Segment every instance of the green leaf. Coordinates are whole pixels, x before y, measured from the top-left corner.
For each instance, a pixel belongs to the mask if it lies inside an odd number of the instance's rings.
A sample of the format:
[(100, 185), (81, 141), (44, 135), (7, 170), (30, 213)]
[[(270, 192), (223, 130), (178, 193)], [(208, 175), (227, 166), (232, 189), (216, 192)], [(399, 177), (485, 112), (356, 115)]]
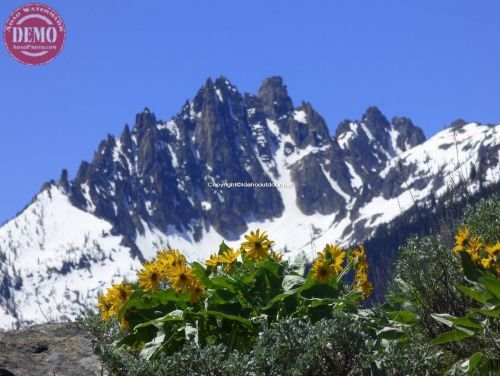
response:
[[(450, 327), (462, 327), (476, 329), (480, 329), (481, 325), (468, 317), (458, 317), (458, 318), (448, 314), (430, 314), (434, 319)], [(465, 330), (468, 332), (473, 333), (467, 330)]]
[(163, 305), (167, 305), (170, 303), (177, 305), (183, 309), (186, 305), (186, 300), (184, 296), (180, 295), (172, 290), (159, 290), (155, 292), (149, 292), (145, 293), (140, 290), (136, 290), (123, 305), (120, 310), (119, 315), (121, 317), (128, 311), (134, 309), (144, 310), (145, 309), (154, 308)]
[(282, 285), (284, 291), (288, 291), (299, 285), (303, 284), (306, 280), (302, 277), (297, 275), (286, 275), (283, 280)]
[(231, 248), (227, 246), (223, 240), (219, 247), (218, 255), (221, 255), (226, 251), (230, 249)]
[(476, 265), (472, 260), (470, 255), (466, 252), (460, 252), (461, 259), (463, 268), (464, 274), (469, 280), (476, 281), (481, 277), (481, 273), (476, 266)]
[(500, 319), (500, 309), (494, 309), (488, 310), (490, 309), (484, 309), (470, 308), (471, 311), (479, 313), (483, 315), (493, 317), (499, 319)]
[(451, 320), (455, 319), (455, 317), (451, 315), (447, 314), (431, 314), (431, 315), (435, 320), (440, 322), (450, 327), (454, 326), (453, 325), (453, 321)]
[(144, 327), (153, 325), (159, 328), (161, 327), (163, 323), (171, 321), (183, 321), (183, 319), (184, 311), (180, 310), (175, 310), (159, 318), (142, 323), (135, 326), (134, 330), (136, 330)]
[(236, 302), (236, 293), (223, 289), (216, 289), (210, 297), (208, 301), (209, 301), (209, 304), (220, 305), (230, 304)]
[(406, 333), (402, 330), (397, 328), (389, 327), (384, 327), (384, 328), (378, 331), (377, 333), (377, 337), (384, 339), (393, 340), (399, 340), (404, 339), (407, 337)]
[(240, 316), (236, 315), (229, 314), (216, 311), (206, 310), (207, 311), (202, 311), (197, 314), (205, 317), (212, 316), (226, 319), (239, 322), (249, 327), (253, 326), (250, 320)]
[(301, 276), (303, 276), (305, 271), (306, 259), (307, 259), (306, 255), (304, 251), (300, 251), (296, 256), (292, 263), (290, 264), (290, 268), (296, 273)]
[(306, 283), (300, 287), (298, 291), (301, 291), (300, 296), (304, 299), (309, 300), (313, 300), (325, 298), (334, 298), (338, 296), (338, 290), (330, 284), (314, 283), (310, 286), (306, 287)]
[(455, 285), (456, 288), (463, 293), (469, 297), (481, 303), (485, 303), (488, 299), (490, 296), (489, 294), (480, 292), (474, 289), (461, 285)]
[(491, 293), (495, 296), (496, 299), (500, 299), (500, 280), (490, 274), (485, 274), (485, 275), (480, 278), (479, 277), (479, 282)]
[(297, 291), (297, 289), (294, 289), (286, 291), (284, 293), (277, 295), (270, 300), (266, 306), (261, 309), (266, 310), (267, 310), (273, 307), (275, 303), (282, 301), (288, 297), (295, 294)]
[(437, 337), (432, 341), (432, 343), (437, 345), (452, 342), (458, 342), (464, 339), (472, 336), (472, 334), (470, 334), (462, 330), (458, 329), (443, 333)]
[(468, 366), (466, 370), (466, 372), (470, 372), (469, 373), (473, 371), (477, 368), (480, 363), (483, 356), (484, 355), (480, 352), (476, 352), (469, 358), (468, 362)]
[(199, 263), (197, 262), (192, 262), (191, 265), (193, 272), (198, 279), (202, 282), (204, 286), (208, 288), (212, 288), (212, 283), (210, 279), (207, 275), (207, 271), (205, 267)]
[(459, 318), (455, 318), (453, 321), (454, 325), (468, 328), (476, 329), (480, 329), (482, 328), (481, 325), (472, 319), (468, 317), (461, 317)]
[(237, 284), (234, 280), (227, 276), (223, 277), (214, 277), (210, 279), (214, 288), (219, 288), (226, 289), (232, 292), (235, 292)]
[(407, 310), (402, 310), (398, 311), (391, 311), (386, 313), (394, 320), (401, 323), (410, 323), (415, 322), (417, 316), (414, 312)]
[(165, 340), (165, 334), (163, 330), (159, 330), (156, 337), (151, 341), (146, 343), (140, 353), (140, 356), (145, 359), (148, 360), (152, 358), (158, 352)]

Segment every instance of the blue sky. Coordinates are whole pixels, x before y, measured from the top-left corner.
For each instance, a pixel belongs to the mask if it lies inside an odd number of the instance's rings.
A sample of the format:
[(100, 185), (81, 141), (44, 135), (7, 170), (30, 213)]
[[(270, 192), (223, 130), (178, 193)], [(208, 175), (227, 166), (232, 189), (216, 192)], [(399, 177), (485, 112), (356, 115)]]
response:
[[(407, 115), (430, 136), (457, 118), (487, 122), (500, 122), (500, 34), (498, 26), (500, 1), (421, 0), (395, 1), (327, 1), (255, 0), (251, 1), (193, 0), (155, 0), (141, 1), (95, 0), (77, 1), (52, 0), (43, 2), (58, 11), (65, 21), (68, 33), (64, 51), (50, 64), (38, 68), (21, 65), (10, 57), (2, 44), (0, 48), (0, 103), (1, 115), (0, 160), (1, 166), (0, 203), (0, 223), (23, 208), (37, 192), (44, 181), (58, 177), (62, 168), (68, 168), (72, 178), (81, 160), (91, 159), (99, 141), (109, 133), (119, 134), (125, 123), (133, 123), (135, 114), (147, 106), (163, 119), (168, 119), (178, 111), (186, 99), (191, 98), (208, 77), (227, 76), (241, 91), (256, 92), (263, 78), (272, 75), (282, 75), (296, 104), (306, 99), (323, 115), (332, 131), (344, 118), (360, 118), (367, 106), (376, 105), (389, 117), (396, 115)], [(28, 1), (0, 1), (0, 20), (2, 25), (13, 10)]]

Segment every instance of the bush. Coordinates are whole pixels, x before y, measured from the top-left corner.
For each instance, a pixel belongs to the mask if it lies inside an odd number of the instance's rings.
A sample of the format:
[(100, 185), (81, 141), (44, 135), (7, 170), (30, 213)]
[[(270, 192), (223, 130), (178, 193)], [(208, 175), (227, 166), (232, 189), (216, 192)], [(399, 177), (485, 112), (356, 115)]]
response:
[(252, 352), (253, 361), (251, 369), (258, 375), (276, 376), (281, 375), (311, 376), (316, 375), (359, 375), (362, 371), (362, 360), (368, 351), (367, 345), (369, 338), (363, 319), (356, 315), (337, 312), (332, 319), (322, 320), (314, 324), (304, 320), (296, 319), (287, 319), (277, 323), (261, 334)]
[(405, 245), (400, 248), (400, 255), (395, 270), (395, 278), (389, 290), (388, 298), (389, 302), (397, 297), (401, 301), (412, 311), (417, 315), (417, 320), (427, 338), (433, 338), (444, 331), (441, 324), (432, 319), (431, 314), (448, 312), (454, 315), (463, 315), (467, 306), (471, 305), (471, 300), (462, 294), (455, 288), (455, 284), (463, 284), (465, 280), (461, 268), (460, 260), (451, 253), (451, 244), (443, 244), (434, 236), (424, 238), (412, 237)]
[(500, 282), (498, 277), (500, 273), (500, 202), (493, 200), (481, 201), (475, 208), (469, 208), (460, 226), (456, 231), (455, 244), (449, 244), (435, 237), (413, 238), (401, 249), (401, 254), (396, 266), (396, 277), (384, 306), (385, 310), (393, 314), (399, 311), (416, 315), (412, 324), (417, 333), (420, 329), (424, 337), (423, 341), (441, 345), (451, 365), (455, 363), (450, 372), (454, 374), (464, 373), (486, 375), (498, 373), (500, 361)]
[[(306, 272), (303, 258), (291, 263), (284, 261), (271, 249), (271, 242), (262, 234), (250, 234), (246, 249), (235, 251), (223, 244), (204, 266), (198, 263), (189, 264), (177, 250), (161, 252), (138, 273), (139, 284), (115, 284), (99, 300), (100, 315), (87, 313), (78, 321), (97, 337), (96, 350), (112, 375), (267, 376), (377, 375), (392, 376), (421, 375), (495, 375), (499, 371), (500, 320), (500, 203), (490, 200), (468, 210), (453, 244), (443, 236), (410, 239), (401, 249), (394, 281), (383, 305), (369, 309), (360, 309), (359, 302), (373, 290), (367, 279), (367, 263), (363, 246), (346, 252), (334, 245), (326, 245)], [(344, 275), (353, 270), (354, 282), (344, 282)], [(266, 245), (263, 249), (256, 245), (260, 242)]]
[(323, 319), (315, 323), (300, 318), (279, 320), (261, 331), (255, 344), (249, 353), (243, 353), (236, 350), (231, 350), (224, 344), (200, 346), (192, 342), (187, 343), (177, 352), (171, 355), (162, 353), (154, 359), (146, 360), (141, 358), (137, 352), (126, 352), (114, 347), (113, 342), (120, 338), (117, 321), (112, 325), (94, 314), (88, 314), (80, 318), (79, 322), (98, 337), (96, 345), (100, 356), (110, 374), (138, 376), (198, 376), (256, 376), (279, 375), (285, 376), (362, 375), (368, 374), (393, 376), (406, 375), (406, 370), (412, 370), (419, 374), (440, 374), (444, 367), (449, 366), (449, 362), (443, 362), (443, 353), (438, 352), (432, 344), (416, 340), (415, 333), (404, 332), (389, 326), (395, 323), (382, 313), (364, 309), (360, 314), (337, 312), (329, 319)]
[[(222, 242), (218, 251), (202, 264), (188, 261), (178, 250), (161, 250), (153, 260), (146, 262), (138, 273), (138, 283), (127, 283), (113, 284), (105, 295), (99, 296), (99, 307), (103, 320), (117, 319), (127, 334), (117, 342), (117, 347), (139, 351), (144, 359), (153, 359), (163, 353), (175, 354), (187, 343), (194, 342), (201, 347), (221, 344), (244, 353), (250, 352), (262, 327), (287, 317), (306, 317), (313, 322), (330, 317), (335, 311), (344, 310), (354, 312), (358, 309), (359, 302), (371, 293), (372, 286), (368, 279), (368, 266), (363, 246), (346, 252), (339, 246), (328, 244), (318, 254), (309, 271), (305, 274), (305, 257), (299, 256), (295, 262), (281, 261), (281, 255), (272, 249), (273, 242), (258, 230), (245, 236), (248, 241), (242, 243), (239, 250), (235, 251)], [(346, 282), (345, 277), (352, 270), (355, 278)]]

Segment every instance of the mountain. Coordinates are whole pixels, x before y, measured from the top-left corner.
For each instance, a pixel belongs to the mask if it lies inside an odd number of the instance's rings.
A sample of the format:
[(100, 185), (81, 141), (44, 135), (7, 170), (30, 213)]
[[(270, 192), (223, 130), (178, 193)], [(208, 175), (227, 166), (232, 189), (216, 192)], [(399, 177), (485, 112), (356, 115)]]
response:
[[(380, 239), (380, 229), (397, 228), (407, 213), (434, 214), (452, 188), (465, 186), (469, 195), (479, 195), (500, 182), (500, 126), (458, 121), (426, 141), (423, 131), (403, 116), (388, 120), (377, 107), (369, 107), (359, 120), (345, 120), (338, 127), (334, 136), (330, 135), (326, 122), (309, 102), (294, 105), (280, 76), (265, 79), (257, 95), (242, 94), (225, 77), (213, 81), (209, 79), (171, 120), (161, 121), (147, 108), (136, 116), (134, 126), (125, 126), (120, 137), (109, 136), (100, 143), (92, 160), (81, 164), (73, 180), (65, 169), (58, 180), (47, 182), (24, 210), (0, 228), (0, 327), (11, 328), (42, 321), (46, 318), (70, 318), (95, 303), (97, 293), (114, 281), (133, 278), (142, 261), (152, 257), (160, 247), (180, 248), (192, 259), (203, 259), (216, 250), (221, 239), (235, 245), (249, 229), (267, 229), (278, 246), (289, 258), (303, 249), (310, 258), (325, 242), (338, 242), (346, 245)], [(373, 275), (381, 280), (388, 275), (379, 272), (390, 263), (394, 251), (381, 247), (370, 249)], [(234, 187), (238, 182), (246, 187)]]

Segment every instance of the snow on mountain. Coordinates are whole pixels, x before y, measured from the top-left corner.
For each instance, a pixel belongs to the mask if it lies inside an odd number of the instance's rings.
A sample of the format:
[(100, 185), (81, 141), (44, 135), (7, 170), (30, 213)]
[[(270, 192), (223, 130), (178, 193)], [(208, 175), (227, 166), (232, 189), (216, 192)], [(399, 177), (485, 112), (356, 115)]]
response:
[(130, 250), (120, 244), (122, 238), (111, 234), (111, 224), (73, 206), (67, 197), (57, 187), (52, 186), (39, 193), (28, 207), (19, 215), (0, 228), (0, 251), (6, 259), (0, 268), (4, 278), (18, 282), (9, 296), (2, 298), (0, 307), (1, 327), (10, 327), (17, 321), (25, 323), (33, 323), (43, 321), (44, 315), (50, 318), (65, 316), (72, 317), (79, 312), (81, 308), (95, 304), (96, 293), (118, 278), (131, 278), (135, 269), (140, 265), (139, 260), (130, 258)]
[[(127, 125), (119, 138), (110, 136), (101, 143), (92, 161), (82, 163), (74, 179), (70, 181), (65, 170), (58, 182), (49, 182), (20, 214), (0, 228), (0, 329), (44, 321), (44, 315), (50, 318), (73, 317), (83, 308), (94, 305), (98, 292), (123, 279), (133, 280), (142, 260), (150, 258), (162, 247), (179, 248), (191, 259), (203, 260), (216, 250), (223, 239), (230, 245), (237, 245), (247, 230), (259, 228), (267, 231), (289, 258), (301, 250), (311, 257), (328, 241), (346, 245), (368, 240), (382, 223), (391, 223), (415, 205), (429, 207), (430, 202), (438, 202), (450, 186), (466, 180), (471, 194), (500, 181), (500, 126), (459, 122), (426, 141), (422, 131), (407, 118), (395, 117), (390, 121), (375, 107), (369, 108), (360, 120), (346, 120), (339, 125), (334, 137), (330, 136), (325, 122), (308, 102), (295, 108), (280, 77), (272, 77), (265, 80), (257, 95), (241, 95), (227, 79), (208, 80), (193, 99), (185, 104), (178, 115), (166, 122), (157, 120), (149, 108), (138, 114), (131, 130)], [(219, 184), (224, 183), (275, 183), (270, 187), (227, 188)]]

